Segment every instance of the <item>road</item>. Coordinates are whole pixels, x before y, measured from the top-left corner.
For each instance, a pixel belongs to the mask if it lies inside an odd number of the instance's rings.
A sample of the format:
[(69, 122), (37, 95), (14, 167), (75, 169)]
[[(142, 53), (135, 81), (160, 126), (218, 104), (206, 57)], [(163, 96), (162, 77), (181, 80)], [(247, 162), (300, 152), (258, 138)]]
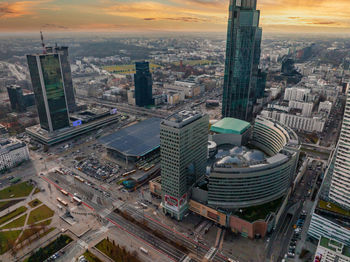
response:
[[(317, 177), (322, 171), (315, 171), (316, 167), (315, 162), (310, 162), (312, 170), (307, 170), (303, 178), (296, 188), (295, 192), (292, 195), (284, 213), (280, 219), (280, 221), (275, 230), (271, 236), (269, 244), (267, 248), (267, 257), (268, 261), (281, 261), (286, 253), (288, 253), (289, 243), (291, 239), (294, 232), (293, 225), (295, 224), (304, 208), (304, 203), (307, 198), (311, 198), (312, 194), (308, 195), (308, 191), (311, 187), (315, 188)], [(307, 213), (307, 215), (310, 215), (310, 210), (305, 210)]]
[[(108, 199), (104, 198), (100, 203), (92, 200), (96, 199), (95, 194), (102, 197), (101, 193), (98, 191), (96, 192), (90, 187), (84, 183), (76, 182), (76, 180), (69, 176), (45, 176), (41, 176), (44, 180), (53, 185), (60, 190), (61, 188), (70, 193), (71, 197), (76, 191), (82, 197), (84, 205), (89, 208), (104, 219), (133, 236), (143, 241), (146, 245), (150, 246), (161, 253), (167, 255), (172, 261), (182, 261), (188, 254), (176, 248), (172, 245), (155, 236), (151, 233), (129, 221), (110, 210), (115, 202), (120, 202), (119, 200), (112, 197)], [(147, 221), (152, 229), (157, 229), (170, 239), (181, 243), (189, 249), (192, 253), (197, 254), (202, 257), (207, 253), (210, 248), (199, 243), (167, 227), (160, 222), (147, 217), (145, 217)], [(127, 204), (123, 204), (123, 207), (130, 212), (136, 217), (140, 219), (140, 213), (138, 211)], [(211, 261), (220, 262), (227, 261), (227, 258), (221, 254), (217, 252)]]

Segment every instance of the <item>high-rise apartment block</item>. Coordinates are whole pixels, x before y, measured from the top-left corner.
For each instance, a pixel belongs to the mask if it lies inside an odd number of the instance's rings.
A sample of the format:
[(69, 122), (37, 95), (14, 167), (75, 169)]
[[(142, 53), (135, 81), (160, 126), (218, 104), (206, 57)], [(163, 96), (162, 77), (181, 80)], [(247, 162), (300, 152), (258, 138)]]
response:
[(224, 117), (232, 117), (247, 121), (251, 121), (253, 117), (253, 113), (254, 105), (258, 97), (263, 93), (261, 88), (265, 86), (260, 83), (266, 79), (259, 69), (262, 34), (262, 30), (259, 26), (260, 15), (260, 11), (256, 9), (256, 0), (231, 0), (230, 5), (227, 38), (225, 70), (222, 115)]
[(348, 92), (347, 102), (346, 103), (341, 132), (338, 144), (333, 174), (332, 175), (332, 180), (329, 192), (329, 196), (330, 200), (338, 204), (344, 208), (350, 210), (350, 155), (350, 92)]
[(62, 73), (62, 69), (60, 59), (60, 54), (48, 54), (28, 55), (27, 58), (31, 79), (36, 101), (41, 128), (51, 132), (70, 126), (69, 119), (68, 110), (64, 86), (64, 82)]
[(152, 92), (152, 84), (153, 86), (152, 77), (149, 67), (149, 62), (136, 62), (136, 74), (134, 75), (135, 89), (135, 99), (136, 105), (142, 107), (146, 106), (153, 105)]
[(207, 162), (208, 142), (208, 135), (209, 117), (200, 113), (191, 111), (182, 111), (169, 117), (161, 122), (160, 140), (161, 158), (162, 208), (164, 212), (169, 214), (179, 220), (182, 219), (188, 208), (188, 200), (191, 187), (202, 177), (205, 175)]

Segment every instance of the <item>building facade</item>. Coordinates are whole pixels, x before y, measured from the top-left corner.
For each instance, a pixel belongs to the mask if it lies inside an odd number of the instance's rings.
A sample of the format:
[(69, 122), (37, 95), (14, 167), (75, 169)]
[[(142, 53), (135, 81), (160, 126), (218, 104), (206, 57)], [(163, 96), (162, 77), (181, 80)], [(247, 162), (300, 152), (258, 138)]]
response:
[(73, 85), (71, 69), (69, 59), (68, 47), (64, 46), (55, 46), (54, 48), (50, 47), (47, 48), (47, 52), (50, 53), (54, 53), (59, 54), (61, 66), (65, 92), (67, 104), (69, 111), (70, 112), (74, 112), (76, 108), (75, 91)]
[(134, 75), (135, 89), (135, 101), (136, 105), (142, 107), (146, 106), (153, 105), (152, 92), (152, 84), (153, 86), (152, 76), (150, 72), (149, 66), (149, 62), (136, 62), (136, 74)]
[(28, 55), (27, 60), (36, 102), (41, 128), (51, 132), (70, 126), (68, 110), (64, 86), (64, 82), (62, 74), (62, 69), (59, 54), (42, 54), (40, 55)]
[(4, 140), (0, 140), (0, 171), (11, 168), (15, 166), (24, 161), (29, 160), (29, 152), (26, 144), (17, 140), (2, 139)]
[(222, 115), (224, 117), (231, 117), (243, 120), (252, 121), (254, 105), (257, 99), (262, 93), (262, 83), (258, 83), (258, 79), (264, 83), (265, 77), (261, 74), (259, 78), (259, 67), (261, 48), (262, 30), (259, 26), (260, 15), (260, 11), (256, 10), (256, 0), (230, 0), (227, 40), (225, 68)]
[[(294, 177), (299, 156), (300, 144), (298, 137), (292, 130), (266, 118), (258, 117), (255, 122), (253, 129), (252, 137), (249, 143), (254, 146), (255, 150), (251, 150), (243, 147), (235, 147), (229, 150), (229, 154), (227, 157), (224, 151), (219, 151), (217, 156), (219, 160), (213, 164), (209, 175), (208, 194), (208, 205), (215, 208), (227, 209), (231, 209), (243, 208), (260, 205), (274, 201), (286, 195)], [(227, 142), (223, 145), (227, 147)], [(222, 154), (222, 159), (219, 155)]]
[(350, 262), (350, 246), (346, 245), (343, 244), (335, 240), (323, 237), (321, 237), (316, 252), (314, 260), (316, 262)]
[(21, 87), (16, 85), (11, 86), (7, 87), (8, 94), (11, 106), (11, 109), (18, 112), (22, 112), (26, 111), (25, 100), (24, 102), (23, 95), (23, 91)]
[(332, 176), (332, 180), (329, 193), (329, 197), (331, 201), (333, 201), (348, 210), (350, 210), (350, 190), (349, 192), (350, 184), (350, 93), (348, 93), (343, 120), (341, 132), (338, 144), (335, 162), (334, 169)]
[(161, 122), (160, 141), (161, 154), (162, 200), (163, 211), (179, 220), (182, 219), (188, 208), (189, 193), (191, 188), (206, 172), (208, 135), (209, 117), (200, 113), (191, 111), (182, 111), (169, 117)]

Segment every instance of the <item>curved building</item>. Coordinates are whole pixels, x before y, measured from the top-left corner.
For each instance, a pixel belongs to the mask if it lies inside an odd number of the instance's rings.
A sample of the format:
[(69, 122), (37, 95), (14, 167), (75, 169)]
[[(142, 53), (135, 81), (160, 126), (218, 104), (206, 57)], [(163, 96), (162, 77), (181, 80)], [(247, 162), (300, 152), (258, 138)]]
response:
[(209, 177), (208, 190), (208, 205), (214, 208), (229, 210), (261, 205), (278, 199), (286, 195), (295, 172), (299, 155), (300, 144), (297, 136), (291, 129), (280, 124), (270, 119), (258, 116), (256, 120), (253, 129), (251, 139), (246, 146), (238, 146), (228, 147), (227, 142), (223, 145), (217, 144), (218, 152), (215, 157)]

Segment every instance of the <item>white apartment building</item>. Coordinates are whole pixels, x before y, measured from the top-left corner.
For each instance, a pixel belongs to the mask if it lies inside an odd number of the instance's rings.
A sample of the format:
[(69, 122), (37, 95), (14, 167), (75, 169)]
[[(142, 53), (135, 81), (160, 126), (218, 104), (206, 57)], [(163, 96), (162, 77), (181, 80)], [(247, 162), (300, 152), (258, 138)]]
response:
[(329, 193), (330, 200), (336, 203), (349, 210), (350, 210), (350, 153), (350, 93), (348, 93), (344, 115), (343, 119), (343, 123), (340, 136), (338, 143), (337, 153), (335, 162), (333, 175)]
[(292, 87), (294, 88), (287, 88), (285, 89), (284, 100), (289, 101), (298, 101), (302, 102), (306, 100), (306, 96), (312, 91), (309, 89), (302, 88), (298, 88)]
[(318, 110), (318, 112), (327, 112), (329, 114), (331, 112), (332, 106), (333, 105), (332, 102), (328, 101), (323, 101), (325, 102), (320, 102)]
[(280, 122), (285, 125), (290, 127), (291, 128), (299, 131), (310, 132), (323, 132), (323, 131), (325, 127), (326, 120), (324, 118), (320, 117), (308, 117), (281, 112), (275, 111), (263, 110), (261, 113), (262, 116), (268, 117)]
[(29, 160), (29, 152), (26, 144), (17, 140), (11, 139), (12, 140), (6, 139), (0, 141), (0, 171), (6, 169), (11, 168), (24, 161)]
[(350, 246), (346, 246), (343, 244), (335, 240), (324, 237), (321, 237), (316, 252), (314, 260), (316, 262), (350, 262)]
[(314, 104), (311, 102), (306, 102), (292, 101), (293, 100), (289, 101), (289, 107), (292, 109), (298, 109), (302, 110), (302, 116), (309, 117), (312, 115), (313, 108)]

